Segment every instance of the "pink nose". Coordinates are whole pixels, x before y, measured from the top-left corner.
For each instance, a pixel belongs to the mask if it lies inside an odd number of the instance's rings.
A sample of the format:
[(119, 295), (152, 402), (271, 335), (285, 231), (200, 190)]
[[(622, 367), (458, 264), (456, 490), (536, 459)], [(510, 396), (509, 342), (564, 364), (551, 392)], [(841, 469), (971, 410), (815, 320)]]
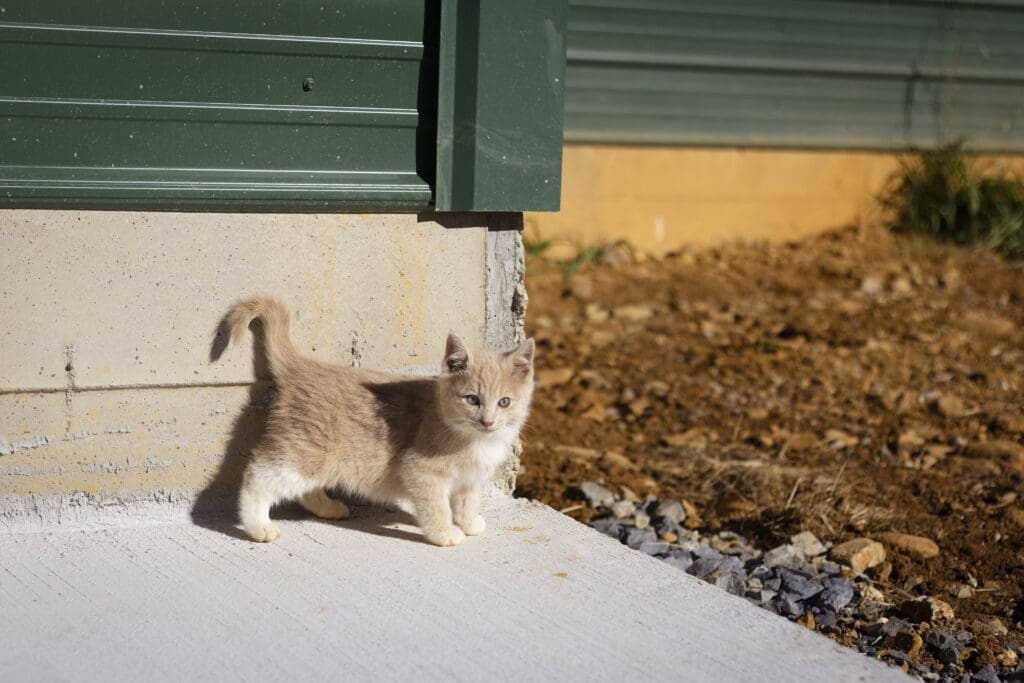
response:
[(486, 428), (490, 428), (494, 423), (495, 422), (491, 421), (481, 420), (481, 424)]

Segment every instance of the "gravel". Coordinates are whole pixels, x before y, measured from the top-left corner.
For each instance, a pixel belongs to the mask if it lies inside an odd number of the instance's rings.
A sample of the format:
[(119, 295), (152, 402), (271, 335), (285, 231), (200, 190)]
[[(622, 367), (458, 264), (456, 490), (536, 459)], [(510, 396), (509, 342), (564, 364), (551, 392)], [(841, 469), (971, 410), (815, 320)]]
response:
[[(970, 674), (961, 660), (975, 638), (969, 631), (955, 632), (944, 625), (919, 621), (926, 611), (933, 621), (943, 621), (953, 614), (947, 603), (925, 596), (896, 605), (887, 603), (870, 578), (838, 560), (841, 556), (862, 562), (861, 549), (875, 550), (867, 540), (834, 549), (805, 530), (775, 548), (757, 548), (743, 535), (730, 531), (706, 533), (680, 526), (688, 515), (681, 502), (649, 496), (641, 503), (625, 501), (598, 482), (586, 482), (579, 487), (593, 508), (608, 515), (591, 520), (590, 526), (620, 542), (764, 608), (822, 632), (870, 656), (889, 662), (922, 680), (944, 683), (1024, 683), (1024, 663), (998, 668), (988, 664)], [(1016, 652), (1018, 644), (1007, 642), (1005, 647)]]

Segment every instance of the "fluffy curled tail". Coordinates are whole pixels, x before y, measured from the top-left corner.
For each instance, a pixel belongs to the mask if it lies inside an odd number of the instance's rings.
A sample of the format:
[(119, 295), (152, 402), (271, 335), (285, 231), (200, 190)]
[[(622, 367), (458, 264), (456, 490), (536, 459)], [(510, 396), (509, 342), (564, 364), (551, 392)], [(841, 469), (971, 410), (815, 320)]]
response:
[(230, 337), (231, 345), (240, 342), (251, 321), (257, 318), (261, 320), (263, 325), (265, 349), (270, 372), (275, 379), (286, 373), (296, 360), (297, 354), (289, 336), (289, 313), (287, 307), (279, 301), (269, 296), (260, 296), (241, 301), (234, 305), (226, 316), (225, 321)]

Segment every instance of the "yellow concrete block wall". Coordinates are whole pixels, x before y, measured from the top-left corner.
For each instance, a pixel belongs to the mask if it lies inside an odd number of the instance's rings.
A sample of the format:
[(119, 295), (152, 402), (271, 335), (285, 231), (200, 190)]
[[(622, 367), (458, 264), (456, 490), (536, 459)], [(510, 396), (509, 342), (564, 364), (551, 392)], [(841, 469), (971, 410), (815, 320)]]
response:
[[(557, 238), (579, 245), (625, 239), (641, 250), (657, 255), (687, 244), (705, 245), (740, 240), (791, 240), (878, 215), (875, 198), (890, 174), (898, 168), (898, 157), (892, 153), (834, 151), (761, 150), (568, 144), (564, 147), (562, 204), (560, 213), (531, 213), (526, 215), (526, 227), (546, 238)], [(983, 159), (1024, 173), (1024, 155)]]

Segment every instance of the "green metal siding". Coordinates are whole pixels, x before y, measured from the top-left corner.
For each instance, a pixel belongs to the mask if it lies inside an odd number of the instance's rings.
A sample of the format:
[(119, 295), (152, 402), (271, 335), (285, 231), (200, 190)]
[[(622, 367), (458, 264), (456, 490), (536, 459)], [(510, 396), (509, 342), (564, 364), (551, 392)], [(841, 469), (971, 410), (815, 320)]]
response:
[(182, 206), (268, 208), (421, 209), (432, 199), (428, 180), (417, 173), (417, 147), (434, 136), (436, 100), (419, 96), (420, 83), (436, 76), (436, 32), (421, 0), (271, 3), (242, 0), (206, 0), (196, 3), (99, 1), (78, 3), (16, 0), (5, 3), (0, 18), (0, 44), (5, 60), (0, 75), (0, 196), (20, 205)]
[(565, 134), (568, 141), (900, 150), (964, 136), (975, 150), (1024, 152), (1024, 2), (1013, 0), (983, 2), (819, 0), (705, 0), (570, 0)]

